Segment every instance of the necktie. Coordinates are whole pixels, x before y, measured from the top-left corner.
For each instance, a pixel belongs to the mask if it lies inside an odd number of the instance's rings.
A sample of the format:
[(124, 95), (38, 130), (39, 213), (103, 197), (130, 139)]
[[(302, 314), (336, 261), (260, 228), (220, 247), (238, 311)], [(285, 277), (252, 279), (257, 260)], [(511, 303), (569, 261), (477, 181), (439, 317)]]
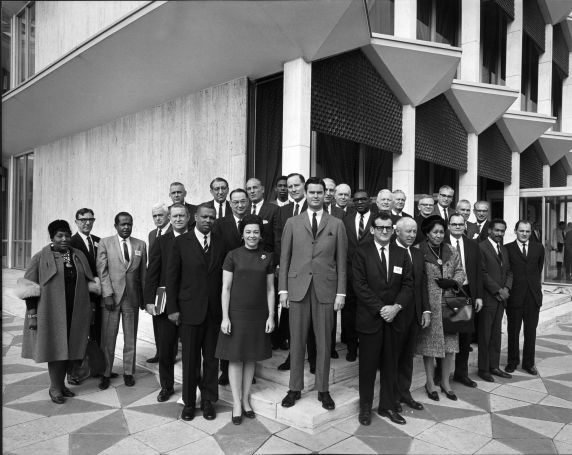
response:
[(206, 254), (208, 252), (209, 246), (207, 240), (207, 235), (204, 235), (203, 252)]
[(502, 253), (500, 248), (500, 244), (497, 243), (497, 250), (498, 256), (500, 260), (500, 261), (502, 265), (503, 260)]
[(292, 215), (297, 216), (299, 213), (299, 203), (296, 203), (295, 205), (294, 214)]
[(162, 229), (160, 228), (158, 228), (157, 237), (158, 239), (162, 234)]
[(387, 262), (385, 254), (385, 247), (382, 246), (380, 251), (381, 251), (382, 271), (383, 274), (387, 282)]
[(328, 213), (329, 215), (330, 211), (329, 206), (325, 205), (324, 206), (324, 211)]
[(128, 248), (127, 244), (125, 240), (123, 240), (123, 247), (124, 257), (126, 262), (129, 263), (130, 259)]
[(359, 241), (362, 237), (364, 233), (364, 215), (362, 214), (361, 213), (360, 218), (358, 230), (358, 239)]
[(89, 247), (89, 255), (93, 258), (95, 258), (95, 255), (94, 246), (90, 236), (88, 234), (87, 238)]
[(223, 214), (222, 216), (222, 203), (219, 203), (219, 206), (217, 218), (222, 218)]
[(445, 208), (443, 209), (444, 217), (445, 221), (448, 221), (448, 215), (447, 208)]
[(252, 205), (252, 209), (251, 213), (252, 215), (256, 215), (256, 204), (253, 203)]
[(456, 247), (459, 255), (461, 266), (464, 270), (464, 266), (462, 256), (459, 240), (457, 238)]
[(526, 257), (527, 256), (526, 243), (523, 243), (523, 255)]
[(313, 213), (312, 224), (312, 232), (314, 239), (316, 238), (318, 227), (317, 221), (317, 217), (316, 212)]

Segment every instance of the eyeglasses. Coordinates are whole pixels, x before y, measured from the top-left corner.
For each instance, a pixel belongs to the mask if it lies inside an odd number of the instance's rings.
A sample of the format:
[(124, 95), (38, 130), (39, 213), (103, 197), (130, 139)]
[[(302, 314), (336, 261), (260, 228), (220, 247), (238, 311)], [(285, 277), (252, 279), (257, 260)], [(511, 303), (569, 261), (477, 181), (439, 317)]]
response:
[(89, 222), (93, 223), (96, 219), (94, 218), (77, 218), (76, 221), (78, 221), (83, 224), (85, 224)]
[(450, 223), (450, 227), (463, 227), (465, 226), (464, 223)]
[(425, 204), (419, 204), (419, 206), (428, 207), (432, 207), (434, 206), (434, 202), (433, 204), (429, 203)]
[(393, 230), (393, 226), (372, 226), (373, 228), (379, 232), (386, 231), (391, 231)]
[(453, 198), (453, 195), (451, 195), (439, 194), (439, 196), (444, 198), (451, 199)]
[(245, 205), (249, 202), (246, 200), (233, 200), (229, 202), (233, 205)]

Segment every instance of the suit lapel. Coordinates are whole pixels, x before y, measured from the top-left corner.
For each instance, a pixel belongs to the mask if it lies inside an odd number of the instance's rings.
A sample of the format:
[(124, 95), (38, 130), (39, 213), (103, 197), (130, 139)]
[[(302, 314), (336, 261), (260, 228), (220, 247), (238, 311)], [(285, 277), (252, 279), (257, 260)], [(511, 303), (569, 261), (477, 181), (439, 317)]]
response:
[(381, 248), (375, 241), (373, 242), (374, 248), (371, 253), (375, 255), (375, 259), (374, 260), (377, 266), (380, 275), (385, 283), (387, 283), (387, 276), (383, 272), (382, 262), (380, 254), (381, 254), (380, 249)]
[(321, 218), (320, 223), (319, 223), (317, 232), (316, 237), (317, 238), (324, 229), (327, 224), (328, 223), (331, 216), (326, 212), (324, 211)]
[(117, 236), (113, 236), (112, 239), (111, 245), (115, 252), (116, 257), (119, 263), (123, 266), (126, 271), (129, 265), (125, 263), (125, 262), (122, 249), (120, 247), (119, 241)]

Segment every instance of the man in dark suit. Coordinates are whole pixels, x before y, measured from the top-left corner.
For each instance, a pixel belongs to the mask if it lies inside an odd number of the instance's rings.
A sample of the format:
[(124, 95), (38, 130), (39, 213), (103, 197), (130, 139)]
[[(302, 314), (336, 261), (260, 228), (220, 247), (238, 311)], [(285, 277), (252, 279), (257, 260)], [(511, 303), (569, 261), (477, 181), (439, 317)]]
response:
[[(483, 305), (483, 288), (480, 252), (478, 245), (475, 241), (470, 240), (463, 235), (465, 227), (465, 219), (460, 213), (453, 213), (450, 217), (448, 228), (448, 232), (445, 236), (445, 242), (451, 245), (459, 253), (461, 260), (461, 264), (466, 275), (465, 281), (463, 284), (463, 288), (473, 301), (475, 310), (478, 314), (481, 310)], [(470, 349), (471, 333), (459, 333), (459, 352), (455, 357), (455, 367), (453, 379), (457, 382), (469, 387), (476, 387), (477, 383), (469, 378), (468, 373), (468, 361)], [(441, 359), (437, 359), (438, 368), (435, 373), (438, 378), (440, 377), (440, 369)]]
[(456, 212), (460, 214), (463, 217), (465, 225), (463, 235), (468, 238), (468, 227), (470, 223), (469, 220), (471, 213), (471, 202), (465, 199), (462, 199), (457, 202), (456, 207)]
[(479, 201), (474, 204), (473, 209), (477, 222), (473, 223), (467, 222), (467, 237), (478, 242), (479, 243), (487, 239), (489, 234), (489, 221), (488, 221), (490, 206), (487, 201)]
[(352, 272), (352, 259), (356, 250), (361, 244), (369, 242), (373, 239), (370, 228), (373, 220), (373, 216), (370, 210), (370, 200), (367, 191), (363, 189), (358, 189), (353, 196), (353, 201), (356, 212), (350, 212), (343, 220), (348, 240), (347, 268), (347, 282), (351, 284), (347, 286), (347, 292), (346, 301), (341, 313), (342, 329), (347, 346), (347, 351), (346, 360), (352, 362), (357, 359), (357, 355), (359, 343), (358, 335), (355, 327), (356, 321), (356, 310), (357, 298), (352, 285), (353, 281)]
[(452, 204), (455, 192), (454, 189), (447, 185), (442, 185), (439, 189), (437, 200), (437, 204), (435, 206), (432, 214), (440, 216), (442, 218), (447, 222), (449, 218), (449, 216), (453, 213)]
[(413, 304), (413, 281), (411, 263), (406, 250), (390, 243), (393, 232), (393, 224), (390, 216), (383, 212), (375, 215), (370, 231), (374, 238), (374, 242), (368, 242), (358, 247), (352, 261), (352, 273), (355, 291), (358, 299), (356, 317), (356, 325), (360, 340), (359, 384), (360, 408), (358, 419), (362, 425), (369, 425), (371, 421), (371, 410), (374, 393), (374, 387), (377, 370), (380, 369), (380, 398), (378, 414), (385, 417), (398, 424), (406, 424), (405, 420), (396, 410), (396, 404), (394, 396), (394, 389), (397, 378), (397, 357), (395, 353), (398, 334), (406, 330), (406, 322), (401, 313), (409, 304)]
[(169, 259), (174, 239), (187, 231), (189, 220), (188, 207), (179, 203), (173, 205), (168, 209), (171, 229), (167, 232), (157, 237), (154, 247), (151, 251), (144, 290), (144, 300), (147, 312), (152, 315), (157, 325), (157, 335), (156, 339), (158, 350), (159, 374), (161, 389), (157, 397), (158, 402), (167, 401), (174, 393), (174, 369), (178, 338), (178, 326), (168, 319), (166, 312), (156, 314), (155, 300), (158, 287), (166, 287), (166, 278)]
[[(88, 208), (81, 208), (76, 213), (75, 218), (75, 222), (78, 229), (77, 233), (72, 236), (70, 244), (74, 248), (81, 250), (87, 258), (93, 276), (97, 276), (96, 261), (97, 254), (100, 238), (91, 234), (95, 219), (93, 211)], [(90, 338), (96, 341), (99, 347), (101, 344), (101, 315), (100, 296), (90, 293), (90, 300), (92, 304), (93, 318), (93, 322), (90, 328)], [(89, 368), (81, 368), (86, 362), (77, 362), (74, 366), (73, 371), (68, 376), (68, 382), (73, 385), (78, 385), (90, 375)]]
[(326, 192), (324, 200), (324, 210), (328, 212), (329, 214), (338, 218), (343, 219), (346, 213), (344, 210), (336, 206), (334, 197), (335, 193), (336, 185), (333, 179), (327, 178), (322, 179), (326, 185)]
[(341, 183), (336, 186), (334, 194), (335, 203), (336, 207), (341, 208), (339, 209), (343, 210), (346, 215), (349, 209), (349, 204), (351, 196), (351, 189), (349, 185), (345, 183)]
[(226, 200), (229, 193), (229, 184), (223, 177), (217, 177), (210, 182), (210, 192), (213, 197), (213, 199), (204, 203), (209, 207), (214, 208), (216, 213), (216, 219), (218, 219), (227, 216), (231, 217), (232, 210), (229, 201)]
[(501, 244), (506, 230), (506, 221), (499, 219), (495, 219), (490, 222), (488, 239), (479, 243), (482, 266), (484, 292), (483, 293), (483, 308), (478, 314), (478, 376), (488, 382), (495, 382), (491, 374), (504, 378), (511, 378), (511, 375), (499, 369), (501, 342), (501, 330), (503, 314), (509, 298), (513, 280), (507, 249)]
[(391, 212), (392, 222), (393, 220), (395, 225), (401, 217), (412, 217), (411, 215), (403, 211), (406, 200), (406, 195), (402, 190), (398, 189), (393, 191), (392, 195), (393, 197), (393, 201), (391, 207)]
[(335, 311), (339, 311), (344, 305), (346, 290), (347, 237), (342, 221), (323, 211), (325, 184), (320, 178), (312, 177), (305, 182), (305, 189), (308, 200), (308, 208), (306, 212), (288, 219), (283, 230), (279, 278), (279, 292), (281, 305), (289, 309), (291, 366), (289, 390), (282, 402), (282, 407), (292, 407), (301, 395), (301, 391), (304, 387), (304, 358), (309, 326), (312, 324), (316, 338), (317, 351), (315, 388), (318, 392), (318, 399), (326, 410), (335, 410), (335, 404), (329, 393), (329, 373), (330, 367), (331, 333)]
[(397, 221), (395, 244), (406, 250), (412, 265), (412, 272), (414, 283), (413, 301), (407, 305), (400, 316), (403, 320), (404, 330), (396, 334), (395, 352), (397, 359), (397, 370), (395, 388), (396, 411), (401, 413), (401, 403), (406, 403), (411, 409), (422, 410), (424, 406), (413, 398), (410, 391), (413, 371), (413, 361), (418, 333), (420, 328), (429, 327), (431, 311), (427, 291), (427, 279), (425, 269), (425, 263), (423, 255), (417, 248), (411, 248), (415, 240), (417, 231), (417, 224), (413, 218), (404, 216)]
[(187, 192), (183, 184), (179, 182), (173, 182), (170, 186), (169, 192), (169, 196), (173, 204), (179, 203), (184, 204), (189, 212), (191, 226), (194, 221), (194, 217), (197, 207), (194, 205), (186, 202), (185, 199)]
[[(434, 210), (435, 203), (433, 197), (427, 194), (420, 195), (418, 202), (418, 210), (419, 214), (415, 219), (417, 226), (420, 227), (424, 219), (432, 215)], [(414, 245), (416, 245), (425, 239), (425, 235), (422, 232), (420, 228), (417, 228), (417, 235), (415, 240)]]
[[(247, 212), (249, 203), (249, 199), (246, 191), (241, 188), (233, 190), (230, 194), (230, 202), (232, 215), (217, 219), (213, 225), (212, 232), (223, 240), (224, 256), (230, 251), (239, 247), (244, 243), (238, 225)], [(218, 380), (218, 385), (229, 385), (228, 370), (228, 360), (220, 360), (220, 366), (221, 374)]]
[(218, 389), (217, 378), (218, 362), (214, 355), (222, 318), (221, 300), (222, 282), (222, 265), (224, 258), (224, 246), (222, 240), (210, 231), (217, 215), (215, 209), (202, 203), (197, 209), (195, 216), (195, 228), (191, 231), (181, 235), (174, 240), (168, 264), (167, 287), (169, 294), (167, 301), (167, 317), (174, 323), (180, 323), (180, 333), (183, 349), (183, 398), (184, 406), (181, 416), (182, 420), (192, 420), (195, 414), (196, 388), (199, 382), (196, 372), (200, 364), (202, 354), (201, 407), (205, 419), (212, 420), (217, 416), (213, 403), (218, 400)]
[(519, 338), (521, 326), (524, 326), (524, 341), (522, 363), (522, 369), (533, 375), (538, 374), (535, 364), (535, 352), (536, 330), (538, 323), (540, 307), (542, 306), (542, 296), (541, 277), (545, 252), (542, 244), (530, 241), (532, 227), (530, 222), (526, 220), (519, 220), (515, 227), (516, 240), (506, 245), (513, 277), (513, 291), (507, 303), (508, 360), (505, 372), (512, 373), (520, 362), (519, 347)]
[[(250, 201), (249, 207), (247, 209), (247, 213), (259, 215), (263, 220), (262, 244), (266, 252), (273, 253), (274, 251), (274, 224), (279, 210), (278, 206), (265, 200), (265, 189), (260, 180), (255, 178), (251, 178), (246, 183), (245, 188)], [(274, 258), (276, 264), (279, 260), (279, 258)]]
[(289, 201), (288, 197), (287, 176), (279, 176), (276, 182), (275, 186), (276, 198), (271, 203), (280, 207), (287, 204)]
[[(169, 210), (164, 203), (157, 203), (152, 208), (152, 217), (156, 228), (150, 231), (148, 235), (148, 245), (149, 257), (151, 257), (152, 249), (157, 239), (167, 233), (172, 231), (172, 227), (169, 223)], [(159, 338), (157, 317), (153, 316), (152, 318), (154, 338), (155, 341), (156, 351), (154, 356), (146, 360), (147, 363), (157, 363), (159, 360), (159, 349), (158, 342)]]

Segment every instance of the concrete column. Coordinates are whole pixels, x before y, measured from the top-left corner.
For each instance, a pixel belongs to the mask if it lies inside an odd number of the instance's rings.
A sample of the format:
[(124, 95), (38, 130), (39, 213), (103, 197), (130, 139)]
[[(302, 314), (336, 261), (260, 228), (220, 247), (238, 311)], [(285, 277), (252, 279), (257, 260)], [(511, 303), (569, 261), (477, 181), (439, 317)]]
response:
[(469, 200), (473, 205), (478, 199), (477, 185), (478, 183), (478, 135), (474, 133), (468, 133), (467, 142), (467, 172), (459, 175), (459, 193), (455, 200), (465, 199)]
[(504, 219), (507, 223), (507, 229), (504, 240), (505, 244), (515, 239), (515, 236), (512, 228), (519, 219), (519, 202), (520, 180), (520, 154), (517, 152), (512, 152), (511, 156), (512, 166), (512, 180), (510, 184), (505, 185), (504, 190)]
[(551, 99), (552, 93), (552, 74), (553, 40), (553, 26), (550, 24), (546, 24), (545, 29), (545, 52), (539, 56), (538, 91), (538, 106), (537, 111), (542, 114), (551, 115), (552, 111)]
[[(508, 23), (507, 30), (507, 42), (506, 65), (506, 86), (518, 90), (520, 93), (521, 87), (522, 48), (523, 18), (523, 0), (515, 0), (514, 4), (515, 10), (515, 16), (514, 20)], [(514, 102), (510, 109), (513, 110), (520, 110), (520, 96)]]
[(477, 1), (468, 1), (462, 3), (462, 16), (461, 41), (462, 53), (460, 67), (460, 79), (473, 82), (480, 82), (480, 16), (481, 4)]
[(545, 188), (550, 188), (550, 165), (546, 165), (543, 165), (543, 183), (542, 187)]
[(395, 16), (394, 33), (396, 37), (416, 39), (417, 15), (417, 0), (399, 0), (394, 3), (394, 14)]
[(568, 187), (572, 187), (572, 175), (568, 175), (567, 178), (567, 185)]
[(287, 175), (293, 172), (299, 172), (307, 178), (310, 172), (311, 112), (311, 64), (300, 58), (284, 63), (283, 129), (282, 142), (282, 174)]
[(569, 61), (569, 75), (563, 82), (562, 107), (562, 120), (561, 131), (564, 132), (572, 133), (572, 57)]
[(415, 116), (416, 112), (415, 107), (408, 105), (404, 105), (402, 111), (402, 154), (393, 154), (392, 189), (400, 189), (404, 191), (407, 197), (404, 211), (414, 214), (414, 188), (415, 166)]

